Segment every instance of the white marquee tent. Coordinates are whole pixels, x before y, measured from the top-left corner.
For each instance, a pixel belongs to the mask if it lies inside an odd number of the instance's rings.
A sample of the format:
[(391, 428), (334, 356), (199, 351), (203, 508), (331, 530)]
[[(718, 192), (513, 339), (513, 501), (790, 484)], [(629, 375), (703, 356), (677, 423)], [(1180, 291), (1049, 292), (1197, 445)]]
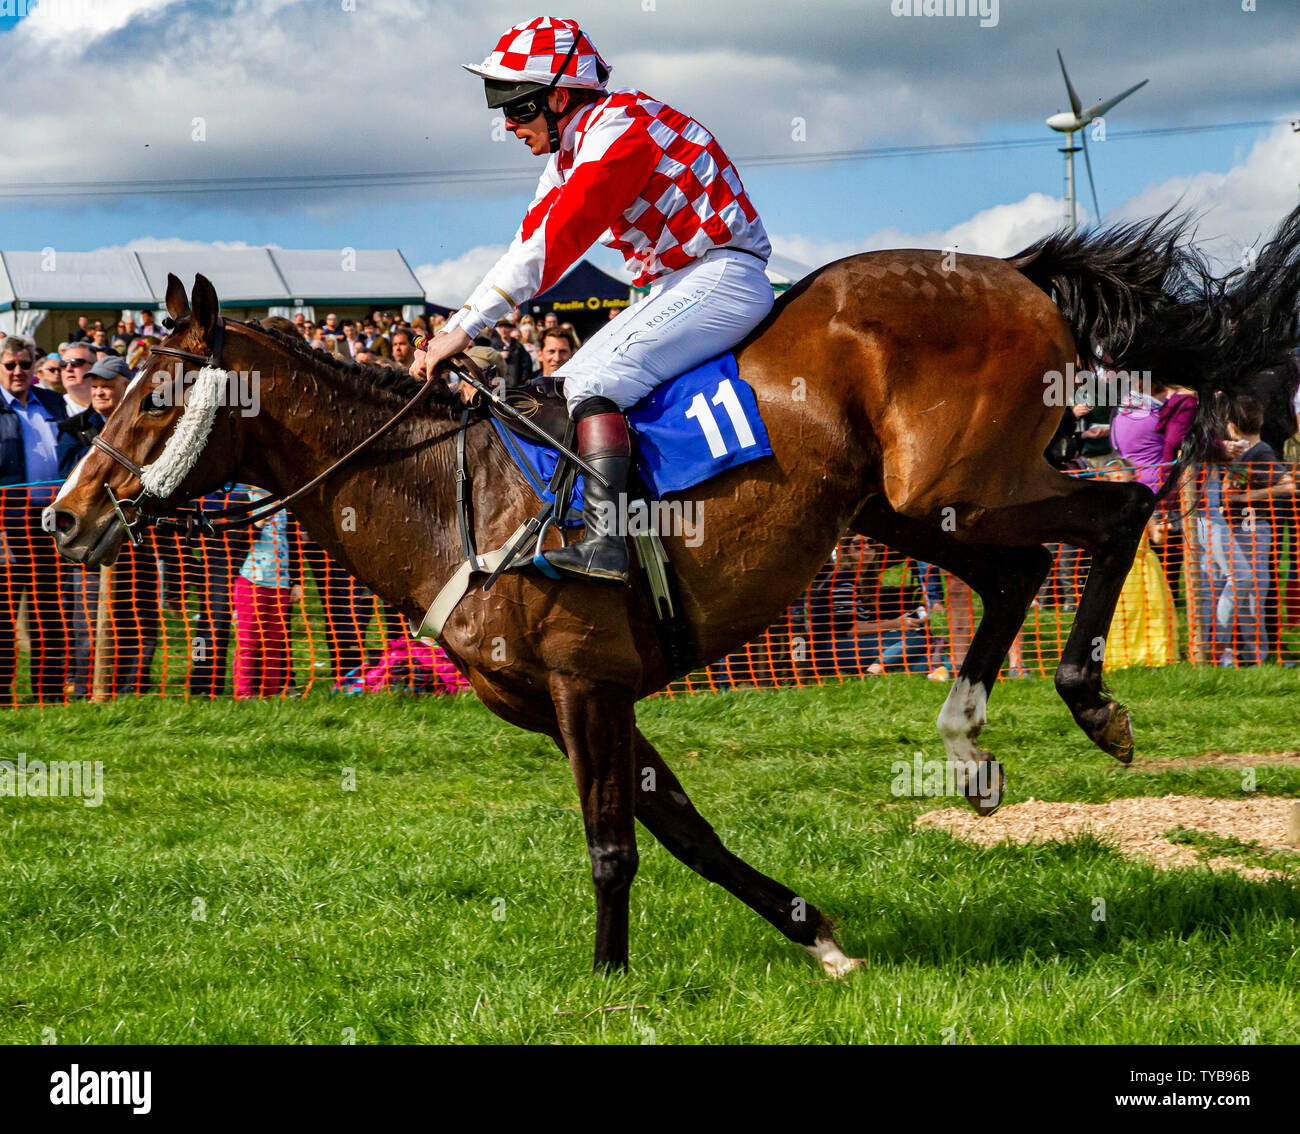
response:
[(38, 252), (0, 251), (0, 330), (32, 334), (51, 311), (86, 313), (152, 309), (162, 310), (168, 273), (175, 273), (189, 289), (197, 272), (211, 279), (224, 306), (232, 308), (266, 308), (270, 313), (287, 315), (321, 306), (413, 308), (407, 317), (423, 313), (424, 291), (399, 250), (295, 250), (255, 248), (234, 250), (65, 252), (48, 249)]

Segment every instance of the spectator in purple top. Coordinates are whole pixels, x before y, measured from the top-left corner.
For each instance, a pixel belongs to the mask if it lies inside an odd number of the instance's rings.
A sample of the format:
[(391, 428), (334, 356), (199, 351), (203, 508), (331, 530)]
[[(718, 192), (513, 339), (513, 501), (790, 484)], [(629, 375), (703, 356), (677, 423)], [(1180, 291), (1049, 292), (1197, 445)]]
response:
[(1111, 441), (1116, 451), (1136, 467), (1136, 480), (1158, 493), (1167, 470), (1159, 466), (1172, 462), (1195, 417), (1197, 402), (1195, 394), (1175, 390), (1153, 379), (1148, 393), (1135, 388), (1124, 398), (1111, 425)]
[[(1135, 388), (1123, 400), (1112, 422), (1110, 435), (1115, 451), (1135, 467), (1137, 480), (1157, 493), (1170, 472), (1170, 466), (1192, 425), (1197, 409), (1196, 394), (1152, 380), (1147, 391)], [(1160, 523), (1166, 533), (1157, 553), (1175, 601), (1179, 600), (1185, 546), (1177, 500), (1161, 502)]]

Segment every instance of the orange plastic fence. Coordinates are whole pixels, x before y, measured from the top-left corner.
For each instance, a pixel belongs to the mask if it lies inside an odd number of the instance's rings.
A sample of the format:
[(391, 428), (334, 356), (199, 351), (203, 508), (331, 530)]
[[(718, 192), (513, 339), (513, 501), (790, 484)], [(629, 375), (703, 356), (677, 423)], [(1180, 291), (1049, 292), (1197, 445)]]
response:
[[(287, 517), (256, 533), (234, 532), (185, 543), (174, 535), (149, 534), (141, 548), (126, 547), (112, 568), (91, 571), (59, 560), (39, 521), (50, 488), (1, 487), (0, 606), (0, 703), (11, 705), (144, 695), (179, 697), (282, 697), (305, 693), (378, 661), (407, 635), (404, 621), (335, 564)], [(1223, 511), (1222, 482), (1241, 483), (1246, 466), (1200, 470), (1156, 513), (1124, 587), (1106, 645), (1106, 666), (1161, 665), (1181, 661), (1231, 666), (1300, 662), (1300, 510), (1284, 480), (1277, 495)], [(845, 540), (806, 593), (767, 631), (734, 654), (670, 686), (668, 696), (739, 686), (797, 686), (898, 671), (951, 677), (969, 645), (982, 605), (964, 584), (936, 568), (909, 560), (877, 543), (856, 537)], [(1055, 561), (1008, 656), (1004, 677), (1054, 671), (1087, 577), (1088, 556), (1070, 547), (1054, 547)]]

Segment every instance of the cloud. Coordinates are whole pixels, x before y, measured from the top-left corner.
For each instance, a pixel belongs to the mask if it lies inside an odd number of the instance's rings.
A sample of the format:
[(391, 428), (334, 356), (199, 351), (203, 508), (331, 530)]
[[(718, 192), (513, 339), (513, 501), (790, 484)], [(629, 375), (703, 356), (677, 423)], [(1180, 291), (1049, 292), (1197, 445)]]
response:
[(1188, 177), (1177, 177), (1147, 188), (1125, 202), (1113, 215), (1120, 219), (1135, 219), (1153, 216), (1170, 207), (1201, 216), (1197, 231), (1198, 242), (1224, 265), (1237, 266), (1245, 248), (1260, 246), (1284, 215), (1297, 205), (1296, 187), (1300, 180), (1300, 143), (1290, 128), (1282, 125), (1258, 139), (1243, 160), (1225, 172), (1204, 172)]
[(107, 34), (125, 27), (138, 17), (163, 18), (160, 11), (177, 0), (38, 0), (27, 0), (29, 13), (19, 26), (18, 37), (36, 46), (75, 51)]
[[(519, 12), (514, 5), (455, 6), (447, 0), (329, 0), (47, 0), (0, 40), (0, 68), (18, 80), (22, 111), (6, 120), (9, 183), (295, 175), (336, 172), (533, 168), (520, 147), (494, 142), (480, 87), (459, 65), (483, 56)], [(607, 0), (571, 0), (569, 7), (615, 65), (615, 80), (690, 108), (736, 156), (975, 138), (1036, 122), (1064, 105), (1064, 90), (1051, 48), (1063, 32), (1064, 4), (1002, 5), (998, 27), (981, 29), (977, 20), (893, 18), (886, 0), (816, 0), (792, 26), (786, 7), (719, 0), (705, 6), (627, 4), (614, 14)], [(1088, 19), (1069, 25), (1072, 76), (1085, 103), (1108, 96), (1143, 77), (1152, 82), (1123, 106), (1123, 128), (1289, 112), (1300, 99), (1300, 25), (1276, 4), (1245, 14), (1237, 7), (1180, 6), (1177, 18), (1131, 0), (1087, 0)], [(465, 193), (517, 194), (518, 185), (453, 185), (359, 190), (307, 196), (307, 205)], [(305, 208), (303, 194), (269, 192), (220, 197), (225, 205), (266, 214)], [(81, 208), (84, 198), (47, 196), (46, 203)], [(805, 120), (807, 142), (792, 137), (794, 118)]]
[(412, 269), (424, 289), (426, 297), (430, 302), (452, 307), (460, 307), (508, 247), (505, 243), (477, 246), (454, 258), (436, 263), (424, 264)]
[[(867, 250), (865, 240), (853, 240), (841, 241), (812, 239), (798, 234), (782, 234), (768, 233), (773, 251), (772, 263), (786, 274), (798, 279), (812, 269), (840, 258)], [(886, 247), (895, 245), (881, 245)]]
[[(1300, 183), (1300, 146), (1290, 128), (1283, 125), (1258, 138), (1242, 161), (1225, 172), (1204, 172), (1188, 177), (1175, 177), (1145, 188), (1102, 217), (1103, 225), (1150, 218), (1170, 208), (1200, 216), (1195, 241), (1225, 269), (1242, 263), (1243, 251), (1266, 241), (1282, 218), (1296, 206), (1295, 184)], [(955, 248), (962, 253), (1008, 257), (1062, 225), (1065, 201), (1042, 193), (1032, 193), (1018, 201), (996, 205), (946, 229), (915, 233), (888, 226), (849, 240), (817, 240), (796, 234), (771, 234), (774, 251), (813, 267), (857, 252), (889, 248)], [(1090, 223), (1089, 211), (1079, 204), (1080, 224)]]
[(996, 256), (1011, 256), (1038, 238), (1059, 227), (1064, 209), (1063, 201), (1041, 193), (1033, 193), (1018, 202), (998, 205), (981, 211), (967, 220), (947, 229), (916, 233), (890, 227), (876, 230), (856, 240), (815, 240), (796, 234), (772, 234), (773, 253), (811, 267), (817, 267), (846, 256), (865, 251), (893, 248), (956, 248), (960, 253)]
[(189, 252), (243, 250), (253, 248), (280, 248), (275, 244), (252, 244), (242, 241), (203, 241), (191, 240), (175, 237), (162, 238), (149, 236), (142, 236), (117, 245), (102, 246), (91, 251), (98, 252), (166, 252), (170, 251)]
[[(1259, 245), (1295, 203), (1294, 185), (1300, 181), (1300, 151), (1289, 128), (1283, 127), (1261, 136), (1240, 163), (1224, 173), (1212, 172), (1170, 179), (1144, 189), (1104, 216), (1105, 223), (1152, 217), (1170, 206), (1201, 214), (1199, 241), (1227, 267), (1239, 262), (1243, 248)], [(915, 232), (887, 226), (844, 241), (817, 239), (795, 233), (772, 233), (773, 266), (792, 279), (844, 256), (877, 249), (909, 247), (938, 249), (954, 247), (961, 253), (1003, 257), (1012, 255), (1060, 226), (1064, 211), (1063, 199), (1033, 192), (1020, 200), (989, 207), (946, 229)], [(453, 307), (463, 302), (508, 246), (503, 243), (476, 246), (453, 258), (419, 265), (414, 270), (430, 301)], [(146, 236), (113, 246), (113, 250), (148, 251), (258, 248), (242, 241), (212, 242)], [(632, 276), (617, 254), (597, 246), (587, 255), (600, 269), (629, 280)], [(1087, 209), (1079, 205), (1081, 223), (1090, 221)]]
[[(1033, 192), (1018, 202), (998, 205), (981, 211), (968, 220), (946, 230), (935, 241), (924, 245), (928, 247), (956, 248), (959, 252), (991, 256), (1007, 256), (1016, 253), (1035, 240), (1060, 226), (1064, 215), (1064, 202), (1047, 194)], [(1080, 220), (1086, 220), (1086, 214), (1081, 210)]]
[[(894, 228), (881, 229), (858, 240), (826, 241), (795, 234), (770, 234), (773, 251), (770, 266), (781, 276), (794, 280), (831, 261), (868, 250), (903, 247), (943, 248), (955, 245), (960, 252), (1000, 256), (1011, 255), (1059, 225), (1064, 203), (1043, 194), (1033, 194), (1019, 202), (987, 209), (948, 230), (913, 235)], [(505, 251), (507, 244), (479, 245), (456, 257), (435, 263), (424, 263), (413, 269), (430, 301), (448, 306), (460, 306)], [(632, 276), (618, 255), (598, 247), (586, 256), (598, 267), (612, 275), (630, 280)]]

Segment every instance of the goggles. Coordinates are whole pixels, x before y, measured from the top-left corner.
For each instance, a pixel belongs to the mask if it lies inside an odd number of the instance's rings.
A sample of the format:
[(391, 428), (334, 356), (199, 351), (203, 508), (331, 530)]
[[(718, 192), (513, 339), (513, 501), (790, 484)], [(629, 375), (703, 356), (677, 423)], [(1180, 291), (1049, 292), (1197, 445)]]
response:
[(539, 91), (503, 105), (502, 110), (506, 122), (515, 125), (523, 125), (536, 119), (546, 109), (546, 99), (549, 91)]

